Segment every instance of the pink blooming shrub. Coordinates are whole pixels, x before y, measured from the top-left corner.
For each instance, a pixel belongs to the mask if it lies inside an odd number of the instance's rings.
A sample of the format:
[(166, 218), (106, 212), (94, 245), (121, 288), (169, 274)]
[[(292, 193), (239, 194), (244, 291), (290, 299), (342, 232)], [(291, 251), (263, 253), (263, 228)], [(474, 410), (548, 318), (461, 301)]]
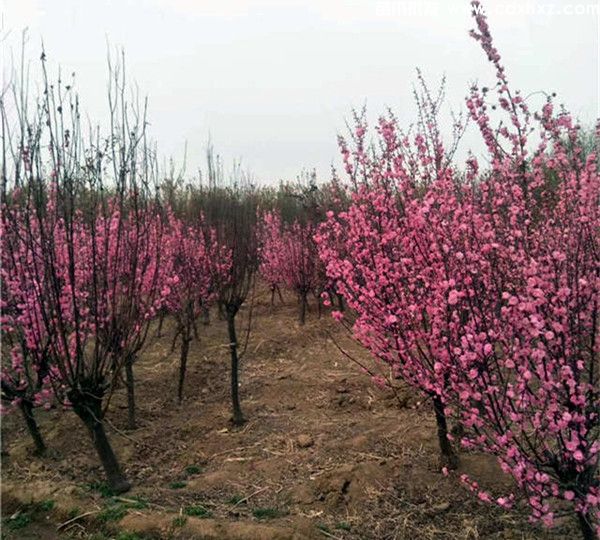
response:
[[(448, 347), (460, 334), (458, 323), (449, 317), (455, 298), (456, 276), (448, 243), (439, 241), (440, 229), (460, 223), (461, 207), (454, 181), (454, 173), (434, 125), (439, 106), (423, 92), (419, 102), (423, 115), (431, 118), (412, 139), (401, 133), (393, 117), (381, 118), (377, 127), (378, 145), (367, 151), (366, 144), (367, 127), (362, 118), (357, 116), (353, 139), (353, 152), (345, 139), (339, 139), (345, 167), (353, 186), (349, 208), (336, 214), (330, 210), (316, 237), (320, 255), (326, 266), (327, 274), (357, 316), (353, 326), (354, 336), (380, 360), (391, 366), (394, 376), (403, 379), (432, 399), (437, 423), (442, 462), (449, 466), (456, 466), (456, 456), (448, 440), (444, 405), (447, 399), (450, 364)], [(333, 315), (340, 320), (344, 315), (336, 311)]]
[[(513, 476), (532, 508), (532, 517), (552, 526), (555, 515), (570, 507), (577, 515), (584, 538), (594, 538), (598, 532), (599, 517), (600, 392), (597, 366), (600, 347), (599, 314), (600, 286), (599, 215), (600, 187), (596, 153), (586, 155), (581, 144), (581, 132), (565, 111), (556, 112), (550, 96), (539, 112), (533, 114), (519, 93), (511, 90), (497, 50), (493, 46), (487, 22), (474, 1), (477, 30), (473, 32), (496, 69), (497, 109), (507, 114), (509, 122), (493, 128), (489, 117), (490, 99), (487, 92), (474, 86), (466, 103), (472, 118), (477, 124), (490, 154), (491, 169), (476, 190), (477, 215), (468, 225), (481, 237), (479, 253), (464, 253), (460, 260), (473, 276), (471, 283), (461, 283), (457, 290), (456, 315), (463, 318), (463, 337), (453, 352), (456, 369), (451, 373), (452, 385), (460, 400), (462, 421), (468, 431), (461, 444), (496, 455), (503, 470)], [(496, 501), (505, 507), (510, 499), (504, 496)]]
[(320, 289), (320, 279), (324, 276), (320, 270), (320, 262), (314, 238), (315, 228), (310, 222), (303, 223), (296, 219), (291, 223), (283, 224), (279, 215), (275, 212), (267, 212), (263, 217), (263, 224), (259, 252), (261, 264), (259, 268), (265, 278), (271, 285), (282, 283), (297, 294), (299, 301), (299, 322), (304, 325), (308, 300), (308, 294)]
[[(0, 378), (3, 412), (8, 412), (14, 407), (21, 411), (35, 446), (35, 453), (42, 454), (46, 449), (45, 442), (36, 422), (33, 411), (35, 407), (42, 406), (49, 408), (52, 402), (52, 392), (48, 382), (49, 363), (43, 349), (36, 348), (37, 341), (47, 341), (43, 329), (39, 326), (40, 316), (30, 299), (37, 293), (29, 288), (36, 284), (26, 278), (32, 262), (14, 230), (9, 231), (3, 225), (0, 229), (0, 276), (2, 284), (0, 291), (0, 302), (3, 350), (2, 361), (0, 368)], [(29, 304), (32, 309), (22, 309)]]
[(208, 308), (216, 299), (216, 293), (213, 281), (214, 275), (223, 275), (229, 272), (230, 260), (226, 251), (217, 244), (214, 230), (205, 231), (201, 220), (188, 224), (168, 211), (168, 227), (163, 244), (162, 291), (164, 306), (167, 312), (173, 315), (177, 325), (174, 343), (178, 337), (181, 341), (181, 351), (179, 372), (178, 399), (181, 404), (189, 349), (196, 321), (203, 311)]
[(260, 264), (259, 265), (259, 273), (266, 282), (271, 292), (271, 305), (273, 305), (275, 293), (278, 293), (281, 301), (283, 301), (280, 288), (283, 283), (283, 269), (286, 255), (283, 248), (282, 241), (282, 226), (280, 214), (271, 210), (270, 212), (265, 212), (260, 223), (258, 234)]
[(15, 372), (45, 374), (35, 387), (39, 397), (47, 393), (49, 386), (57, 400), (77, 413), (92, 433), (110, 481), (117, 491), (128, 487), (101, 427), (103, 396), (109, 396), (127, 355), (139, 348), (159, 301), (158, 277), (161, 218), (153, 208), (128, 214), (109, 201), (107, 214), (88, 220), (79, 209), (72, 213), (64, 208), (57, 188), (45, 192), (47, 201), (43, 208), (36, 207), (30, 198), (23, 197), (5, 208), (2, 216), (3, 268), (5, 290), (3, 309), (11, 298), (11, 309), (3, 311), (3, 316), (10, 318), (9, 326), (3, 326), (3, 333), (19, 333), (20, 345), (12, 355), (22, 363)]
[(109, 85), (112, 131), (105, 139), (94, 133), (90, 140), (85, 139), (79, 123), (81, 116), (71, 85), (49, 84), (44, 68), (44, 89), (33, 109), (21, 100), (25, 94), (17, 89), (11, 94), (14, 102), (0, 102), (1, 113), (11, 118), (15, 110), (20, 114), (16, 129), (21, 131), (3, 139), (5, 155), (10, 157), (3, 186), (4, 205), (1, 220), (3, 259), (3, 311), (9, 305), (10, 327), (3, 326), (3, 334), (14, 333), (23, 363), (43, 377), (43, 383), (51, 387), (54, 399), (77, 414), (88, 431), (104, 469), (110, 487), (117, 493), (130, 488), (104, 429), (103, 418), (124, 364), (143, 344), (150, 322), (161, 304), (159, 276), (162, 224), (161, 208), (152, 197), (148, 182), (151, 175), (144, 133), (145, 118), (131, 118), (118, 71)]
[[(469, 114), (480, 130), (489, 154), (490, 170), (481, 172), (476, 158), (468, 159), (466, 174), (460, 176), (447, 160), (433, 121), (421, 124), (411, 140), (401, 135), (394, 118), (382, 119), (377, 127), (378, 151), (366, 151), (366, 124), (357, 121), (352, 146), (340, 140), (346, 170), (354, 186), (351, 206), (346, 212), (330, 213), (316, 236), (328, 273), (357, 315), (353, 329), (358, 339), (378, 358), (391, 365), (396, 375), (433, 398), (442, 448), (446, 439), (444, 415), (455, 411), (465, 432), (461, 445), (497, 456), (501, 469), (512, 476), (531, 508), (532, 518), (552, 526), (555, 515), (570, 511), (577, 516), (585, 539), (598, 535), (599, 507), (599, 384), (598, 379), (600, 262), (598, 209), (600, 190), (596, 154), (583, 152), (580, 131), (565, 111), (556, 112), (550, 96), (538, 112), (533, 114), (519, 92), (512, 92), (478, 3), (474, 2), (477, 29), (474, 33), (495, 69), (497, 83), (493, 91), (474, 86), (466, 102)], [(463, 479), (481, 500), (510, 508), (515, 502), (514, 494), (493, 496), (464, 474)], [(490, 116), (504, 114), (509, 120), (493, 127)]]

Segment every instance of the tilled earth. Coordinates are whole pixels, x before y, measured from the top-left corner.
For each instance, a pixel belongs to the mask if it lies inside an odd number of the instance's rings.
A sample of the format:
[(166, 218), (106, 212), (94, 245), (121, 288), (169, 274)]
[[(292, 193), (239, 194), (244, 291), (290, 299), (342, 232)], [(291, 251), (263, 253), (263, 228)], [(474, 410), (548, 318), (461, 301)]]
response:
[[(31, 455), (30, 445), (19, 415), (7, 415), (2, 426), (4, 451), (2, 475), (3, 537), (8, 539), (115, 538), (120, 540), (181, 538), (254, 540), (295, 539), (563, 539), (578, 537), (574, 522), (565, 521), (550, 532), (528, 523), (526, 510), (508, 513), (480, 502), (457, 479), (465, 471), (494, 493), (510, 491), (511, 484), (490, 458), (462, 453), (460, 469), (446, 478), (439, 471), (432, 407), (412, 390), (399, 385), (394, 391), (378, 389), (360, 367), (339, 350), (373, 369), (379, 369), (341, 327), (326, 314), (319, 318), (313, 305), (304, 327), (296, 323), (297, 305), (290, 294), (283, 305), (270, 306), (268, 292), (260, 291), (253, 302), (252, 326), (241, 368), (241, 397), (247, 423), (239, 429), (230, 426), (228, 341), (225, 324), (213, 313), (210, 326), (199, 325), (199, 339), (192, 342), (183, 405), (176, 404), (178, 346), (172, 353), (173, 327), (167, 319), (160, 338), (152, 337), (135, 366), (139, 426), (134, 430), (127, 430), (124, 388), (116, 390), (107, 417), (107, 430), (133, 487), (129, 493), (116, 498), (107, 491), (88, 435), (72, 412), (36, 412), (50, 451), (43, 459)], [(240, 342), (245, 343), (248, 307), (239, 315)]]

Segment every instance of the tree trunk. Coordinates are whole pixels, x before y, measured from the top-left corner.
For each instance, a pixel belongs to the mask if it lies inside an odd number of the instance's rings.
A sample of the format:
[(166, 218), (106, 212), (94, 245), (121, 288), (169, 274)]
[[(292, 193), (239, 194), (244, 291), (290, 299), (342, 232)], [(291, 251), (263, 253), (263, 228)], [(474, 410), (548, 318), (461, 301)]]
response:
[(36, 455), (40, 455), (44, 454), (46, 450), (46, 446), (34, 416), (33, 413), (33, 404), (29, 401), (24, 399), (20, 402), (19, 407), (25, 420), (27, 427), (34, 444), (34, 451)]
[(582, 535), (583, 540), (593, 540), (597, 539), (597, 537), (589, 515), (581, 513), (577, 513), (580, 528)]
[(195, 319), (192, 314), (192, 325), (194, 337), (195, 340), (199, 341), (200, 337), (199, 336), (199, 332), (196, 319)]
[(6, 437), (7, 437), (5, 430), (0, 435), (0, 456), (3, 457), (8, 457), (9, 453), (7, 447), (7, 441)]
[(346, 311), (345, 310), (345, 305), (344, 298), (341, 294), (337, 293), (336, 292), (337, 301), (338, 299), (339, 309), (342, 312)]
[(448, 431), (446, 417), (442, 400), (437, 396), (433, 398), (433, 403), (437, 426), (437, 432), (440, 450), (440, 460), (442, 465), (450, 469), (455, 469), (458, 465), (458, 458), (448, 438)]
[(88, 430), (101, 463), (105, 472), (107, 482), (111, 490), (116, 494), (124, 493), (129, 490), (131, 486), (121, 469), (105, 431), (101, 416), (101, 399), (95, 396), (85, 395), (79, 395), (76, 400), (72, 400), (74, 412), (78, 415), (85, 425)]
[(208, 326), (210, 323), (210, 313), (208, 307), (204, 306), (202, 308), (202, 322), (204, 326)]
[(157, 339), (158, 338), (162, 337), (162, 330), (165, 317), (165, 313), (162, 310), (159, 316), (159, 322), (156, 334)]
[(234, 425), (239, 426), (245, 422), (242, 412), (239, 399), (239, 388), (238, 377), (239, 361), (237, 351), (237, 338), (235, 328), (235, 315), (228, 313), (227, 317), (229, 338), (230, 342), (231, 364), (231, 384), (232, 412), (233, 414), (232, 421)]
[(186, 372), (188, 354), (189, 352), (189, 345), (191, 340), (190, 336), (190, 332), (189, 323), (185, 323), (188, 325), (182, 329), (182, 339), (180, 357), (179, 375), (178, 394), (178, 404), (182, 404), (183, 395), (183, 391)]
[(280, 287), (277, 284), (276, 286), (276, 290), (278, 294), (280, 301), (282, 305), (285, 304)]
[(306, 293), (301, 293), (300, 296), (300, 302), (299, 321), (301, 325), (305, 324), (306, 315), (307, 301), (307, 297)]
[(133, 370), (134, 356), (129, 354), (128, 354), (125, 361), (125, 372), (126, 376), (127, 398), (128, 420), (128, 428), (132, 430), (136, 428), (135, 395), (135, 384)]
[(274, 306), (274, 302), (275, 296), (276, 288), (277, 287), (273, 286), (271, 288), (271, 297), (270, 304), (272, 308)]

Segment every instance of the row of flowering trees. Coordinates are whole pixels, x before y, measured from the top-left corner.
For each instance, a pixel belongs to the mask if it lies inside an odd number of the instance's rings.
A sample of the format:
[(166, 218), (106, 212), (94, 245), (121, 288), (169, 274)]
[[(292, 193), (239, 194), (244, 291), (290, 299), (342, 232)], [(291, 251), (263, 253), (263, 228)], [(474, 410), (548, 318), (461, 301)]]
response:
[[(473, 32), (494, 68), (497, 84), (491, 89), (474, 85), (467, 99), (468, 114), (479, 130), (488, 153), (489, 168), (482, 172), (475, 157), (468, 158), (466, 175), (456, 170), (438, 132), (437, 115), (440, 101), (426, 90), (416, 96), (421, 114), (415, 133), (403, 134), (393, 116), (380, 119), (376, 129), (377, 145), (367, 146), (367, 126), (358, 116), (351, 143), (339, 140), (345, 165), (353, 185), (351, 204), (344, 212), (329, 212), (316, 237), (327, 272), (356, 315), (353, 329), (356, 337), (379, 359), (391, 366), (395, 374), (432, 399), (445, 473), (458, 463), (447, 425), (446, 415), (453, 413), (461, 420), (461, 446), (496, 456), (503, 471), (511, 475), (529, 503), (533, 517), (548, 525), (566, 511), (576, 513), (584, 538), (595, 538), (599, 531), (600, 391), (598, 363), (600, 352), (600, 187), (596, 154), (583, 151), (580, 130), (564, 110), (556, 110), (550, 95), (539, 112), (531, 113), (525, 99), (511, 88), (479, 2), (472, 3), (477, 28)], [(509, 508), (514, 504), (514, 494), (493, 496), (464, 474), (461, 478), (481, 499)]]
[[(112, 491), (125, 492), (130, 486), (106, 434), (105, 415), (114, 392), (124, 383), (127, 394), (129, 428), (136, 427), (134, 375), (135, 360), (147, 341), (152, 321), (160, 314), (169, 313), (175, 322), (175, 338), (181, 341), (180, 362), (175, 393), (182, 402), (188, 354), (197, 317), (217, 301), (229, 312), (241, 305), (256, 264), (256, 249), (241, 260), (252, 268), (240, 270), (240, 254), (248, 245), (238, 229), (227, 235), (198, 208), (164, 199), (155, 188), (156, 170), (152, 150), (147, 142), (145, 110), (126, 102), (124, 76), (118, 67), (113, 69), (109, 91), (111, 131), (104, 139), (96, 131), (86, 138), (82, 134), (78, 101), (71, 84), (50, 85), (45, 73), (45, 89), (41, 100), (31, 105), (24, 91), (4, 95), (0, 108), (6, 121), (17, 111), (16, 131), (4, 131), (2, 210), (0, 227), (2, 336), (3, 344), (1, 386), (3, 403), (21, 410), (37, 452), (44, 453), (46, 445), (33, 413), (38, 406), (76, 413), (89, 433)], [(210, 195), (219, 207), (235, 212), (226, 190), (215, 188)], [(237, 370), (232, 373), (232, 398), (234, 418), (239, 410)], [(256, 206), (245, 193), (236, 199), (256, 217)], [(235, 334), (235, 321), (230, 317), (227, 329)], [(231, 223), (222, 215), (221, 223)]]
[(318, 226), (325, 218), (328, 210), (346, 207), (347, 194), (335, 180), (327, 184), (317, 185), (315, 173), (304, 173), (298, 177), (297, 182), (282, 183), (276, 188), (264, 188), (261, 194), (259, 219), (257, 232), (258, 242), (259, 274), (271, 292), (271, 306), (277, 293), (282, 304), (281, 288), (285, 288), (296, 295), (298, 302), (298, 318), (300, 325), (304, 325), (309, 304), (308, 300), (311, 294), (316, 297), (319, 316), (324, 303), (329, 305), (336, 299), (340, 309), (344, 309), (343, 297), (335, 289), (333, 281), (327, 277), (324, 263), (319, 257), (316, 236)]

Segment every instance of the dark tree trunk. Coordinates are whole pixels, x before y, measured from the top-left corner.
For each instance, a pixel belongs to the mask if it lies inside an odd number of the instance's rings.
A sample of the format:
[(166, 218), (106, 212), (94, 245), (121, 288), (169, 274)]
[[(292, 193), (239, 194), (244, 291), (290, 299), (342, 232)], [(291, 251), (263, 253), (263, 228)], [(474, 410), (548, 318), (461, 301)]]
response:
[(210, 313), (208, 307), (204, 306), (202, 308), (202, 322), (204, 326), (208, 326), (210, 323)]
[(34, 443), (34, 451), (36, 455), (40, 455), (44, 454), (46, 450), (46, 446), (36, 421), (33, 412), (33, 404), (28, 400), (23, 399), (20, 403), (19, 407), (21, 411), (27, 426), (27, 428)]
[(448, 438), (448, 433), (447, 422), (443, 404), (441, 399), (438, 397), (433, 397), (433, 403), (437, 426), (437, 432), (441, 456), (441, 463), (446, 467), (450, 469), (455, 469), (458, 465), (458, 458)]
[(346, 311), (345, 310), (345, 304), (344, 299), (342, 295), (338, 293), (336, 293), (337, 301), (338, 299), (339, 309), (342, 312)]
[(199, 332), (196, 319), (194, 318), (192, 318), (192, 325), (194, 337), (197, 341), (200, 339), (199, 334)]
[(242, 412), (239, 399), (239, 384), (238, 380), (239, 362), (237, 351), (237, 339), (235, 327), (235, 314), (228, 313), (227, 319), (228, 325), (228, 331), (230, 343), (231, 363), (231, 386), (232, 408), (232, 421), (234, 425), (239, 426), (245, 422)]
[(165, 312), (163, 311), (162, 310), (159, 316), (159, 322), (156, 334), (157, 339), (158, 338), (162, 337), (162, 330), (165, 317)]
[(111, 490), (116, 494), (123, 493), (129, 490), (131, 486), (121, 469), (105, 431), (102, 420), (101, 397), (90, 395), (86, 393), (71, 397), (74, 411), (84, 423), (92, 439), (95, 448), (102, 465), (105, 472), (107, 482)]
[(300, 296), (299, 317), (299, 321), (301, 325), (305, 324), (307, 305), (307, 297), (306, 293), (301, 293)]
[(182, 339), (180, 357), (179, 373), (178, 394), (178, 403), (181, 404), (183, 399), (183, 391), (186, 372), (188, 354), (189, 352), (189, 345), (191, 340), (190, 333), (189, 323), (186, 323), (186, 326), (182, 330)]
[(128, 420), (128, 429), (135, 429), (136, 427), (135, 386), (134, 375), (133, 370), (134, 356), (128, 354), (125, 361), (125, 372), (126, 376), (127, 398)]
[(581, 513), (578, 513), (577, 515), (581, 532), (582, 532), (582, 536), (583, 540), (593, 540), (597, 539), (597, 537), (589, 515)]
[(0, 456), (3, 457), (8, 457), (9, 453), (7, 447), (7, 442), (6, 438), (7, 436), (5, 431), (1, 431), (3, 432), (0, 432)]
[(280, 287), (277, 285), (273, 285), (271, 288), (271, 299), (270, 303), (272, 307), (276, 303), (274, 302), (275, 298), (275, 296), (276, 292), (278, 296), (281, 304), (283, 305), (285, 304)]

